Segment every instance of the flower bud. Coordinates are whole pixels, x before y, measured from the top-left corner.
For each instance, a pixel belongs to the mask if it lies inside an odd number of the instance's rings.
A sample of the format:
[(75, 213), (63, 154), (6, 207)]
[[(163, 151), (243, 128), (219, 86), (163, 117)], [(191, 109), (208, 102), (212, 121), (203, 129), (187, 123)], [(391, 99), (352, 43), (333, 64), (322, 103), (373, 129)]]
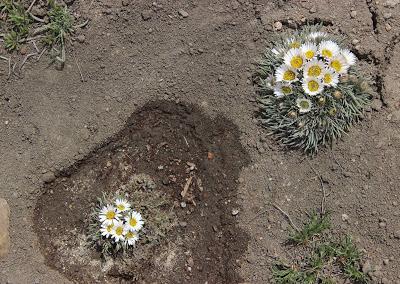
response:
[(318, 104), (321, 106), (325, 105), (326, 102), (326, 98), (324, 97), (319, 97), (318, 100)]
[(343, 98), (343, 96), (342, 92), (341, 92), (337, 90), (333, 93), (333, 96), (334, 98), (339, 100), (339, 99)]
[(288, 116), (292, 118), (296, 118), (297, 117), (297, 113), (294, 111), (290, 111), (288, 114)]
[(337, 109), (335, 108), (331, 108), (329, 111), (329, 115), (334, 116), (337, 114)]

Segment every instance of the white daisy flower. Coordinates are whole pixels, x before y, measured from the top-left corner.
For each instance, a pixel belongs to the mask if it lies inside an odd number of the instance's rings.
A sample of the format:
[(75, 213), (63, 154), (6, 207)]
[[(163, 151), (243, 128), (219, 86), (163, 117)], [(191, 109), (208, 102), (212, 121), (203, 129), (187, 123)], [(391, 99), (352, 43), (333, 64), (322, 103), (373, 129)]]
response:
[(301, 42), (300, 41), (295, 39), (296, 38), (290, 38), (288, 39), (287, 40), (287, 45), (291, 48), (295, 49), (300, 48), (301, 44)]
[(293, 90), (290, 84), (278, 82), (275, 86), (274, 91), (275, 96), (277, 97), (281, 97), (292, 94), (293, 92)]
[(357, 58), (350, 50), (346, 49), (342, 49), (340, 53), (346, 60), (347, 64), (350, 66), (355, 64), (357, 60)]
[(116, 208), (118, 212), (124, 212), (130, 209), (131, 205), (127, 202), (127, 200), (121, 198), (117, 198), (115, 202)]
[(112, 233), (114, 227), (114, 223), (112, 223), (108, 225), (104, 224), (103, 223), (100, 229), (101, 235), (107, 237), (105, 238), (109, 238)]
[(314, 58), (316, 56), (318, 49), (316, 44), (308, 42), (308, 43), (303, 44), (300, 48), (305, 58), (305, 59), (310, 60)]
[(304, 58), (302, 53), (300, 49), (298, 48), (292, 48), (285, 54), (284, 59), (285, 64), (289, 66), (294, 69), (301, 69), (303, 66), (305, 62), (305, 58)]
[(311, 77), (318, 78), (323, 75), (322, 74), (325, 67), (323, 62), (318, 60), (314, 60), (307, 62), (304, 68), (304, 77), (306, 78)]
[(277, 68), (275, 75), (276, 79), (276, 81), (280, 82), (281, 81), (289, 82), (293, 82), (298, 80), (297, 76), (297, 72), (296, 70), (291, 68), (288, 66), (284, 64)]
[(340, 74), (342, 74), (346, 73), (349, 67), (349, 66), (344, 56), (343, 55), (339, 55), (334, 57), (328, 62), (329, 67), (331, 67), (336, 72)]
[(312, 107), (312, 103), (309, 99), (303, 98), (299, 98), (296, 100), (296, 104), (299, 109), (300, 114), (301, 113), (305, 113), (310, 111)]
[(125, 237), (124, 235), (126, 244), (133, 246), (138, 241), (139, 237), (138, 233), (134, 231), (128, 230), (126, 230)]
[(327, 33), (318, 31), (319, 32), (311, 32), (308, 36), (309, 38), (314, 40), (318, 38), (324, 38), (328, 36), (328, 34)]
[(116, 241), (114, 242), (124, 241), (125, 239), (125, 235), (126, 231), (125, 227), (123, 223), (124, 222), (118, 221), (114, 224), (113, 230), (112, 228), (112, 238)]
[(329, 40), (327, 41), (323, 41), (319, 44), (319, 48), (318, 53), (323, 57), (328, 59), (332, 59), (334, 57), (339, 54), (340, 50), (339, 46), (334, 42)]
[(111, 205), (107, 205), (102, 208), (99, 215), (99, 220), (105, 224), (106, 225), (108, 225), (113, 223), (116, 221), (118, 221), (121, 216), (122, 215), (118, 213), (116, 208), (115, 207)]
[(333, 69), (329, 68), (325, 68), (323, 72), (322, 79), (323, 83), (325, 86), (329, 86), (336, 87), (339, 81), (339, 76)]
[(126, 225), (129, 230), (135, 231), (139, 231), (143, 226), (144, 222), (142, 219), (142, 218), (141, 214), (135, 211), (131, 211), (129, 215), (125, 217)]
[(303, 85), (302, 85), (305, 92), (311, 96), (314, 96), (322, 92), (323, 88), (323, 84), (321, 80), (317, 78), (309, 77), (310, 78), (305, 78), (304, 82), (303, 80)]

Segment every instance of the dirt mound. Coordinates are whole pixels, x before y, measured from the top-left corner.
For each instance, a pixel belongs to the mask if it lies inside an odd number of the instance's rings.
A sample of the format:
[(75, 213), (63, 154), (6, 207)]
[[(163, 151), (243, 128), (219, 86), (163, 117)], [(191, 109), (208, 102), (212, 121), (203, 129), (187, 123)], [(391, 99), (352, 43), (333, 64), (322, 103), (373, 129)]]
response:
[[(114, 283), (137, 281), (147, 283), (153, 281), (160, 283), (235, 283), (241, 280), (235, 270), (237, 258), (245, 252), (248, 240), (247, 234), (236, 226), (237, 194), (236, 182), (240, 169), (247, 164), (248, 158), (239, 141), (239, 130), (229, 121), (223, 117), (209, 118), (195, 107), (163, 101), (157, 101), (146, 105), (130, 117), (125, 128), (82, 160), (60, 174), (56, 180), (47, 185), (35, 208), (35, 229), (39, 237), (42, 250), (48, 265), (65, 274), (69, 279), (83, 283), (105, 282)], [(104, 192), (114, 191), (129, 185), (133, 176), (138, 186), (155, 182), (154, 195), (161, 196), (169, 202), (160, 209), (172, 213), (175, 219), (170, 225), (169, 232), (155, 246), (142, 241), (131, 256), (124, 256), (124, 260), (101, 259), (100, 253), (88, 248), (87, 237), (88, 217), (97, 199)], [(153, 181), (144, 181), (139, 177), (148, 178)], [(143, 203), (148, 201), (145, 197)]]

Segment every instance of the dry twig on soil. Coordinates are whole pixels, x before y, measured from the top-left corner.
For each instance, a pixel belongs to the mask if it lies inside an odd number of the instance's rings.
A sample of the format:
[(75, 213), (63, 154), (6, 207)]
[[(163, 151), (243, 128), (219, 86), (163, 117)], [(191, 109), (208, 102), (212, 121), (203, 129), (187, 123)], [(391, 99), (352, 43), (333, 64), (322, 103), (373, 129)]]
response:
[(291, 218), (288, 214), (289, 213), (287, 213), (277, 205), (273, 203), (272, 206), (278, 210), (286, 217), (290, 224), (293, 228), (295, 230), (298, 232), (300, 231), (296, 225), (294, 223)]

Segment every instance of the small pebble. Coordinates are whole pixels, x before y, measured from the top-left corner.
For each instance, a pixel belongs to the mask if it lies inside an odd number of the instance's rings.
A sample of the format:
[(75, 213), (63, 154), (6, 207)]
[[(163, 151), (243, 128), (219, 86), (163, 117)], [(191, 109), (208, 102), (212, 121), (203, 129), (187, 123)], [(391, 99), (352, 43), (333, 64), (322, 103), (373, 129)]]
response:
[(308, 11), (311, 13), (316, 13), (317, 11), (316, 7), (314, 6)]
[(389, 259), (384, 259), (383, 262), (384, 265), (388, 265), (389, 263)]
[(357, 45), (360, 41), (357, 39), (353, 39), (352, 42), (353, 45)]
[(181, 9), (177, 12), (184, 18), (187, 18), (189, 15), (185, 10)]
[(342, 214), (341, 219), (342, 217), (342, 221), (347, 222), (349, 220), (349, 216), (346, 214)]
[(235, 216), (239, 214), (239, 210), (237, 209), (233, 209), (231, 213), (232, 213), (232, 216)]
[(187, 206), (186, 203), (187, 202), (181, 202), (180, 205), (183, 209), (184, 208)]
[(355, 18), (357, 15), (357, 11), (354, 11), (354, 10), (350, 12), (350, 14), (351, 18)]
[(85, 39), (85, 35), (80, 35), (77, 37), (77, 41), (80, 43), (84, 43), (86, 38)]
[(390, 31), (392, 28), (390, 24), (388, 23), (386, 23), (385, 26), (386, 31)]
[(283, 26), (281, 22), (280, 21), (276, 21), (278, 22), (275, 22), (273, 26), (275, 30), (279, 31), (280, 30), (281, 30)]
[(386, 226), (386, 222), (379, 222), (379, 227), (381, 228), (385, 228)]
[(150, 19), (151, 19), (152, 15), (152, 10), (144, 10), (141, 14), (143, 20), (146, 21)]

